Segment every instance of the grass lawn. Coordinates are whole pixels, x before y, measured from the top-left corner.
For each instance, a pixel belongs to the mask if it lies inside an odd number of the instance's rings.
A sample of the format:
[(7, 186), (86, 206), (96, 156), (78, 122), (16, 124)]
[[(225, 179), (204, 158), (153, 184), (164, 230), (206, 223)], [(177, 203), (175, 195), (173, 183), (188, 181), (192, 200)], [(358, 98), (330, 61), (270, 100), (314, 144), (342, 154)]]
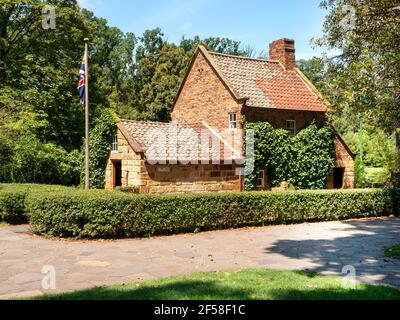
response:
[(399, 258), (400, 260), (400, 244), (397, 244), (397, 245), (387, 248), (385, 248), (385, 252), (386, 256), (394, 258)]
[(400, 300), (400, 291), (388, 287), (359, 284), (356, 290), (344, 289), (341, 278), (322, 276), (302, 271), (288, 271), (257, 269), (233, 272), (199, 273), (186, 276), (166, 278), (142, 283), (135, 283), (123, 285), (99, 287), (87, 290), (60, 294), (40, 296), (34, 299), (95, 299), (102, 300), (106, 299), (117, 300), (129, 299), (134, 300), (215, 300), (263, 300), (330, 299), (366, 299), (370, 300), (391, 299)]
[(4, 222), (1, 222), (0, 220), (0, 228), (3, 227), (8, 226), (8, 224)]

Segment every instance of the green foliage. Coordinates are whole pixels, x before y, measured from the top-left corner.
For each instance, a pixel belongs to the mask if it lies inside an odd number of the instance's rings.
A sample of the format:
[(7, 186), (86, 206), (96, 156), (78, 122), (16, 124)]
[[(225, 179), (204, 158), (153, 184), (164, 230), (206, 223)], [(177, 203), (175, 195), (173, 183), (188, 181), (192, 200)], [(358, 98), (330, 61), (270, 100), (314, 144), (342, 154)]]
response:
[[(22, 1), (6, 0), (0, 7), (0, 182), (37, 182), (73, 185), (78, 184), (83, 163), (82, 145), (84, 133), (84, 115), (76, 89), (77, 76), (84, 49), (83, 39), (90, 36), (90, 115), (93, 139), (92, 182), (93, 187), (101, 187), (105, 153), (109, 150), (109, 141), (105, 143), (110, 131), (98, 123), (104, 121), (103, 114), (111, 107), (121, 118), (165, 121), (170, 119), (170, 112), (178, 89), (195, 48), (201, 43), (218, 52), (241, 54), (240, 43), (226, 38), (185, 39), (178, 45), (167, 43), (160, 28), (146, 30), (140, 38), (108, 25), (107, 20), (95, 16), (92, 12), (80, 8), (75, 0), (62, 1), (58, 0), (43, 1), (39, 0)], [(42, 6), (51, 4), (56, 10), (56, 29), (43, 30), (42, 25)]]
[(141, 101), (147, 107), (143, 114), (143, 118), (150, 120), (159, 120), (166, 121), (170, 120), (170, 113), (181, 82), (184, 76), (190, 56), (181, 48), (171, 44), (167, 44), (161, 49), (153, 75), (150, 81), (145, 84), (141, 92)]
[(371, 217), (392, 214), (400, 215), (400, 190), (377, 189), (336, 191), (299, 191), (283, 193), (260, 192), (190, 195), (150, 196), (143, 196), (118, 192), (107, 192), (99, 190), (85, 191), (73, 188), (59, 186), (12, 184), (0, 184), (0, 221), (12, 223), (26, 222), (28, 215), (30, 224), (36, 232), (65, 237), (82, 237), (99, 238), (143, 236), (228, 228), (250, 225), (260, 225), (294, 223), (309, 221), (324, 221), (362, 217)]
[(280, 129), (274, 129), (268, 122), (246, 122), (245, 129), (254, 131), (255, 157), (255, 171), (245, 179), (245, 186), (246, 190), (256, 190), (257, 176), (259, 168), (267, 168), (268, 174), (268, 181), (271, 186), (277, 186), (283, 181), (287, 181), (295, 187), (302, 189), (325, 189), (327, 178), (330, 171), (333, 167), (334, 155), (334, 142), (333, 131), (328, 128), (324, 128), (318, 129), (314, 123), (301, 131), (295, 136), (290, 136), (288, 131)]
[(0, 178), (2, 181), (13, 182), (42, 183), (55, 184), (76, 185), (79, 181), (79, 172), (74, 156), (76, 152), (69, 153), (64, 149), (52, 143), (44, 143), (38, 137), (36, 132), (48, 126), (48, 121), (44, 119), (43, 114), (21, 112), (17, 121), (4, 125), (2, 132), (4, 135), (1, 140), (10, 139), (5, 144), (7, 148), (7, 159), (3, 159), (4, 163), (0, 172)]
[[(398, 115), (398, 111), (400, 92), (400, 76), (396, 70), (400, 70), (400, 52), (397, 40), (400, 34), (400, 18), (397, 1), (389, 0), (378, 1), (374, 0), (357, 1), (353, 0), (324, 0), (321, 4), (322, 8), (328, 11), (323, 29), (324, 33), (323, 37), (315, 41), (317, 45), (323, 46), (328, 50), (341, 52), (333, 59), (326, 60), (331, 66), (331, 71), (326, 76), (329, 83), (330, 99), (333, 106), (332, 110), (338, 115), (348, 113), (355, 117), (359, 116), (390, 134), (400, 126)], [(351, 18), (351, 24), (342, 23), (350, 20), (346, 9), (351, 8), (354, 14)]]
[(292, 137), (293, 149), (293, 155), (290, 165), (290, 176), (288, 180), (291, 184), (302, 189), (325, 189), (328, 175), (334, 165), (334, 160), (335, 156), (334, 151), (334, 134), (332, 129), (326, 127), (319, 129), (313, 124), (300, 131), (296, 136)]
[(99, 238), (144, 236), (229, 228), (253, 225), (260, 225), (294, 223), (309, 221), (324, 221), (363, 217), (373, 217), (394, 213), (399, 214), (399, 190), (372, 190), (330, 191), (301, 191), (282, 193), (267, 192), (190, 195), (152, 196), (129, 195), (117, 192), (112, 193), (101, 191), (65, 191), (49, 193), (36, 193), (28, 195), (26, 205), (31, 226), (35, 232), (63, 237)]
[(0, 189), (0, 221), (3, 222), (15, 224), (22, 223), (26, 223), (27, 219), (25, 211), (25, 207), (26, 191), (19, 190), (9, 191), (4, 191)]
[[(111, 110), (104, 110), (98, 119), (97, 119), (95, 127), (91, 130), (90, 139), (90, 184), (91, 188), (100, 189), (104, 188), (105, 178), (105, 171), (108, 157), (111, 150), (111, 141), (116, 132), (116, 126), (117, 118)], [(84, 182), (84, 168), (82, 165), (81, 181)], [(83, 163), (83, 152), (82, 154), (80, 163)]]
[(400, 259), (400, 244), (398, 244), (391, 247), (385, 248), (385, 255), (389, 257), (394, 258)]
[(357, 187), (362, 187), (364, 184), (365, 186), (366, 174), (365, 166), (363, 163), (360, 157), (358, 155), (355, 160), (355, 182)]
[(39, 192), (46, 194), (50, 192), (65, 190), (74, 190), (72, 189), (68, 189), (64, 187), (58, 186), (35, 185), (13, 184), (0, 184), (0, 222), (4, 222), (14, 224), (26, 223), (28, 219), (26, 213), (26, 199), (28, 194)]

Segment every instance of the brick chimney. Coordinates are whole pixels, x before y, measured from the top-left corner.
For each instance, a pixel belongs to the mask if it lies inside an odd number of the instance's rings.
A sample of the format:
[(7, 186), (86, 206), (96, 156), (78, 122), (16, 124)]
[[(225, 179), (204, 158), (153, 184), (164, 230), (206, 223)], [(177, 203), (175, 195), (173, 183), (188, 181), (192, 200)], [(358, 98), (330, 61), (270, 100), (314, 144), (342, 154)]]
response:
[(295, 58), (295, 41), (290, 39), (283, 38), (272, 42), (269, 46), (269, 60), (276, 60), (280, 61), (287, 70), (293, 70), (296, 65)]

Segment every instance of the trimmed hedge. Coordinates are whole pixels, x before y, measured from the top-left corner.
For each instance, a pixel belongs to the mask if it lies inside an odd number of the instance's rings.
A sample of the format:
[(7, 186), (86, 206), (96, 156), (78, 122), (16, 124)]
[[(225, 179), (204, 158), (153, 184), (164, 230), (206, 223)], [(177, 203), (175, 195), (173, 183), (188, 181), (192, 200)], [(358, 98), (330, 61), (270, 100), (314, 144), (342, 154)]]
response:
[(27, 223), (28, 219), (26, 213), (26, 201), (28, 194), (41, 193), (47, 194), (51, 192), (61, 191), (66, 190), (75, 190), (77, 189), (60, 186), (48, 185), (22, 184), (0, 184), (0, 222), (4, 222), (14, 224)]
[(151, 196), (130, 195), (117, 192), (109, 193), (102, 191), (83, 192), (85, 191), (42, 193), (33, 193), (28, 195), (26, 205), (32, 229), (38, 233), (62, 237), (99, 238), (134, 237), (230, 228), (261, 225), (295, 223), (309, 221), (324, 221), (366, 217), (373, 217), (399, 213), (400, 190), (388, 190), (373, 189), (369, 190), (333, 191), (300, 191), (284, 193), (265, 192), (189, 195)]
[(61, 237), (104, 238), (147, 236), (185, 232), (192, 232), (248, 226), (294, 223), (309, 221), (320, 221), (339, 220), (353, 218), (382, 216), (392, 214), (400, 215), (400, 190), (377, 189), (340, 191), (299, 191), (283, 193), (265, 192), (156, 196), (143, 196), (118, 192), (93, 191), (87, 192), (78, 189), (56, 186), (30, 185), (14, 185), (0, 184), (0, 221), (11, 223), (25, 223), (29, 219), (32, 229), (37, 233)]

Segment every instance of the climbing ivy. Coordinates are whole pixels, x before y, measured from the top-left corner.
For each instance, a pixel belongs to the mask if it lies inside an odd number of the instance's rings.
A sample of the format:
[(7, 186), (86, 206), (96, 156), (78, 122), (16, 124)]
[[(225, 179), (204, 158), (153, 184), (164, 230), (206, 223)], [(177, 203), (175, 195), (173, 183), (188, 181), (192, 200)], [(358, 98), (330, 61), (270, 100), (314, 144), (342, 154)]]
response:
[[(90, 186), (94, 189), (100, 189), (104, 188), (105, 178), (105, 172), (108, 156), (111, 150), (111, 145), (112, 139), (116, 132), (116, 126), (117, 118), (113, 111), (107, 109), (103, 110), (90, 133)], [(84, 171), (82, 167), (81, 183), (84, 183)], [(82, 164), (83, 162), (83, 152), (82, 154)]]
[(245, 190), (256, 190), (257, 182), (257, 175), (260, 168), (267, 168), (268, 176), (268, 181), (270, 186), (279, 186), (282, 181), (287, 181), (293, 186), (300, 189), (324, 189), (326, 185), (328, 175), (333, 167), (334, 161), (334, 134), (331, 128), (325, 127), (319, 129), (314, 123), (301, 131), (295, 136), (291, 136), (288, 131), (281, 129), (275, 129), (269, 122), (245, 122), (245, 130), (253, 130), (254, 134), (255, 169), (253, 173), (245, 178)]

